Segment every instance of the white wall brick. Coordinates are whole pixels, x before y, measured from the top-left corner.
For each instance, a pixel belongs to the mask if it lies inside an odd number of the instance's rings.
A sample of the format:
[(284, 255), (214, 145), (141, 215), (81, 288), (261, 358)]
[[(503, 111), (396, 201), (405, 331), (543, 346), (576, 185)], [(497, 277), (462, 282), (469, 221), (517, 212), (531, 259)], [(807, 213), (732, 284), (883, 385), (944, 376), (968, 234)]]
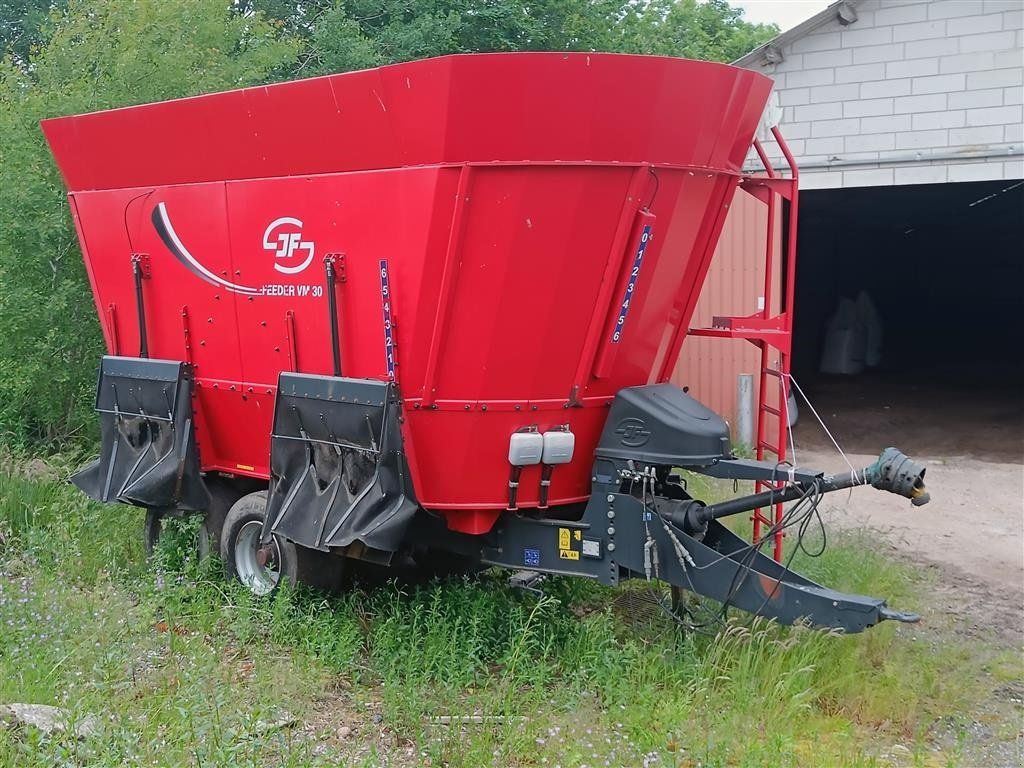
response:
[(774, 65), (779, 72), (798, 71), (804, 68), (802, 55), (796, 54), (790, 54), (781, 62)]
[(893, 103), (893, 99), (877, 99), (867, 100), (855, 99), (843, 103), (843, 117), (864, 117), (886, 115), (892, 115), (894, 110)]
[(962, 110), (958, 111), (950, 111), (923, 113), (912, 115), (912, 130), (925, 130), (945, 128), (960, 128), (965, 126), (965, 111)]
[[(1016, 87), (1012, 87), (1003, 89), (1003, 105), (1009, 105), (1024, 103), (1024, 88)], [(981, 93), (987, 93), (987, 91), (982, 91)]]
[(928, 5), (928, 19), (938, 19), (967, 16), (982, 14), (984, 10), (984, 3), (980, 0), (932, 0)]
[(795, 71), (787, 73), (786, 88), (814, 86), (833, 84), (835, 81), (835, 70), (831, 69), (818, 69), (814, 70)]
[(840, 33), (836, 31), (834, 32), (820, 32), (808, 35), (793, 42), (791, 49), (793, 53), (802, 53), (806, 52), (837, 49), (841, 47)]
[(853, 49), (841, 49), (839, 50), (830, 50), (803, 54), (802, 58), (803, 62), (802, 67), (806, 69), (826, 68), (842, 66), (848, 65), (853, 63)]
[(1024, 10), (1016, 10), (1003, 13), (1003, 19), (1002, 28), (1006, 30), (1019, 30), (1024, 28)]
[(858, 119), (836, 119), (834, 120), (822, 120), (811, 124), (811, 137), (815, 138), (835, 136), (842, 136), (858, 132)]
[(881, 168), (877, 169), (857, 170), (843, 170), (843, 186), (848, 187), (871, 186), (883, 186), (892, 185), (894, 181), (894, 170), (891, 168)]
[(1005, 68), (1020, 68), (1024, 61), (1024, 44), (1018, 44), (1015, 48), (1008, 50), (994, 52), (994, 68), (1000, 69)]
[(953, 182), (960, 182), (990, 180), (1003, 178), (1003, 169), (1001, 163), (982, 163), (954, 164), (948, 167), (948, 181)]
[(1024, 160), (1003, 161), (1003, 178), (1009, 180), (1020, 180), (1024, 179)]
[(1003, 14), (999, 13), (986, 13), (988, 14), (955, 19), (953, 33), (959, 35), (970, 35), (984, 33), (1001, 31), (1008, 28), (1004, 26)]
[(1004, 129), (1004, 141), (1013, 143), (1017, 145), (1024, 143), (1024, 124), (1018, 123), (1005, 126)]
[(949, 131), (948, 140), (950, 146), (986, 146), (1003, 142), (1004, 138), (1004, 126), (984, 126), (959, 129)]
[(817, 155), (828, 156), (841, 154), (844, 150), (844, 137), (831, 137), (807, 139), (805, 143), (805, 149), (808, 155)]
[(879, 152), (893, 150), (895, 149), (895, 134), (891, 133), (880, 133), (876, 134), (854, 135), (845, 137), (845, 141), (844, 150), (852, 153), (863, 152)]
[(903, 24), (927, 20), (927, 8), (925, 4), (921, 3), (906, 5), (898, 5), (891, 3), (882, 7), (874, 12), (874, 25)]
[(843, 117), (843, 104), (840, 102), (832, 102), (830, 103), (814, 104), (810, 105), (794, 107), (794, 120), (799, 121), (810, 121), (829, 120)]
[(971, 90), (1001, 87), (1020, 86), (1024, 80), (1022, 76), (1024, 69), (1018, 68), (1016, 69), (1001, 69), (988, 72), (968, 73), (966, 87)]
[(860, 134), (885, 133), (911, 130), (911, 115), (895, 115), (893, 116), (869, 117), (860, 119)]
[(780, 105), (784, 107), (789, 106), (796, 106), (810, 103), (810, 90), (807, 88), (797, 88), (795, 89), (784, 89), (778, 92)]
[(938, 75), (939, 63), (938, 58), (928, 58), (926, 59), (915, 59), (891, 62), (886, 63), (886, 77), (890, 79)]
[(948, 37), (905, 43), (905, 58), (910, 59), (956, 54), (960, 52), (958, 38), (952, 35)]
[(887, 26), (879, 27), (869, 27), (857, 28), (859, 24), (855, 24), (841, 31), (841, 46), (845, 48), (881, 44), (893, 42), (892, 37), (892, 28)]
[(947, 94), (949, 108), (954, 109), (999, 106), (1004, 105), (1004, 89), (997, 88), (993, 89), (970, 91), (971, 90)]
[(852, 63), (857, 64), (881, 62), (885, 62), (904, 58), (904, 45), (900, 43), (882, 45), (861, 47), (861, 48), (848, 49), (852, 54)]
[(826, 171), (814, 169), (815, 170), (801, 171), (800, 175), (799, 186), (800, 190), (838, 188), (842, 186), (843, 178), (842, 172), (838, 171)]
[(857, 84), (843, 84), (841, 85), (819, 86), (810, 89), (810, 99), (812, 103), (817, 103), (852, 100), (859, 98), (860, 94), (860, 86)]
[[(787, 140), (787, 144), (791, 152), (796, 156), (802, 156), (806, 154), (806, 140), (802, 139)], [(776, 146), (772, 140), (772, 145), (775, 146), (775, 150), (778, 157), (782, 159), (781, 153), (777, 150), (777, 144)]]
[(941, 38), (946, 37), (947, 24), (945, 20), (899, 25), (893, 28), (893, 42), (899, 42)]
[(984, 13), (991, 13), (1003, 11), (1008, 7), (1014, 7), (1019, 4), (1019, 0), (984, 0)]
[(975, 35), (960, 36), (960, 51), (964, 53), (979, 51), (986, 51), (1005, 50), (1014, 48), (1016, 43), (1016, 33), (1012, 31), (1006, 31)]
[(988, 125), (1006, 125), (1020, 123), (1024, 117), (1021, 105), (1009, 106), (973, 109), (966, 111), (966, 125), (970, 127)]
[(939, 62), (939, 72), (943, 74), (991, 70), (994, 66), (994, 53), (990, 51), (983, 51), (952, 56), (942, 57)]
[(882, 79), (886, 77), (886, 64), (882, 62), (867, 64), (855, 65), (837, 68), (835, 71), (835, 82), (840, 83), (848, 83), (870, 81)]
[(917, 150), (924, 149), (926, 150), (939, 147), (944, 147), (948, 145), (947, 135), (947, 131), (943, 130), (931, 130), (927, 131), (909, 131), (900, 133), (896, 137), (896, 149), (913, 149)]
[(911, 79), (897, 79), (860, 83), (860, 98), (874, 98), (900, 96), (910, 95), (911, 91)]
[(784, 135), (787, 140), (794, 139), (802, 139), (810, 137), (811, 124), (803, 122), (794, 122), (792, 123), (787, 123), (783, 126), (784, 130)]
[(947, 109), (947, 101), (957, 94), (938, 93), (915, 96), (898, 97), (894, 101), (894, 112), (900, 114), (938, 111)]
[(912, 92), (914, 95), (962, 90), (965, 88), (966, 75), (962, 74), (952, 74), (927, 77), (915, 78), (912, 83)]
[(895, 185), (912, 184), (945, 183), (947, 179), (947, 167), (943, 165), (907, 165), (895, 168)]

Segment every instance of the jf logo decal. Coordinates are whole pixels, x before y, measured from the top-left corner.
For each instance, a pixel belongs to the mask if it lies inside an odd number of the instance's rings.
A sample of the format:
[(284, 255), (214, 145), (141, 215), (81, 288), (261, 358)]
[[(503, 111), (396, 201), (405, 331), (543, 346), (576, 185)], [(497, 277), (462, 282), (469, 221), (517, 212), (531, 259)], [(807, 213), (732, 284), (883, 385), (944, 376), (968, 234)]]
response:
[(650, 437), (651, 433), (644, 421), (638, 418), (632, 417), (627, 417), (619, 422), (616, 426), (615, 433), (620, 436), (620, 443), (625, 446), (630, 447), (639, 447), (645, 445)]
[(269, 224), (264, 233), (263, 240), (264, 250), (275, 252), (275, 270), (285, 274), (298, 274), (307, 268), (314, 258), (315, 242), (302, 239), (303, 221), (293, 217), (282, 217), (276, 219)]

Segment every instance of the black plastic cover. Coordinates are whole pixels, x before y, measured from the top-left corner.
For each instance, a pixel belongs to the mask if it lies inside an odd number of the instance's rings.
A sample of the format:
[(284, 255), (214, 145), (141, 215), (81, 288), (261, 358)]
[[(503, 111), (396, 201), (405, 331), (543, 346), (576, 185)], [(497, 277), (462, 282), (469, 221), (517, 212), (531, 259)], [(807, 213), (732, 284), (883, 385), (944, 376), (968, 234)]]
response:
[(210, 495), (201, 476), (197, 444), (195, 440), (192, 404), (193, 380), (190, 366), (182, 362), (152, 359), (105, 356), (101, 364), (95, 409), (100, 413), (101, 451), (99, 459), (72, 477), (72, 482), (90, 497), (103, 502), (117, 501), (147, 507), (199, 510), (209, 507)]
[(621, 389), (615, 397), (596, 452), (598, 456), (636, 461), (652, 465), (691, 466), (706, 466), (729, 456), (731, 452), (728, 427), (724, 419), (672, 384), (655, 384)]
[(274, 533), (301, 545), (322, 550), (348, 546), (358, 541), (370, 548), (394, 553), (403, 542), (408, 525), (418, 509), (405, 460), (399, 422), (400, 411), (396, 387), (393, 383), (359, 379), (291, 373), (280, 374), (272, 438), (270, 488), (264, 537)]

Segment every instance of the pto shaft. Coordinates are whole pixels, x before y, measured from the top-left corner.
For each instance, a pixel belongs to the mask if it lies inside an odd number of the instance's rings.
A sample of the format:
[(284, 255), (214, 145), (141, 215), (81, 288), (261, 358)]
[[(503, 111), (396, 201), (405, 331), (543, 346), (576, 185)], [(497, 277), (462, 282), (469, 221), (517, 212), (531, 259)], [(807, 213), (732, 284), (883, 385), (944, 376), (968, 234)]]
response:
[[(925, 469), (898, 450), (890, 447), (884, 450), (876, 461), (864, 469), (838, 475), (825, 475), (818, 480), (818, 492), (831, 492), (862, 485), (871, 485), (877, 489), (887, 491), (910, 499), (913, 505), (920, 506), (931, 500), (924, 483)], [(701, 524), (712, 520), (802, 498), (814, 489), (813, 483), (795, 483), (780, 489), (775, 489), (707, 506), (694, 513)]]

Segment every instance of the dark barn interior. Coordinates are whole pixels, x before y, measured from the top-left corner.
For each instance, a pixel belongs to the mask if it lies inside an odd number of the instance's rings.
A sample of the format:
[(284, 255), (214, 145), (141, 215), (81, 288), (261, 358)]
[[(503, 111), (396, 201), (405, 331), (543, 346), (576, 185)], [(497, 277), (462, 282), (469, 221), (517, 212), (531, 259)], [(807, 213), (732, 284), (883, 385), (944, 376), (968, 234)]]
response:
[[(793, 360), (793, 374), (826, 419), (836, 415), (830, 424), (849, 450), (871, 452), (897, 432), (907, 450), (1020, 462), (1024, 456), (1024, 244), (1024, 181), (980, 182), (802, 191), (801, 196)], [(830, 320), (843, 296), (854, 300), (862, 290), (869, 295), (882, 320), (880, 363), (853, 375), (821, 373), (820, 368)], [(812, 446), (822, 441), (820, 429), (804, 409), (796, 439)]]

